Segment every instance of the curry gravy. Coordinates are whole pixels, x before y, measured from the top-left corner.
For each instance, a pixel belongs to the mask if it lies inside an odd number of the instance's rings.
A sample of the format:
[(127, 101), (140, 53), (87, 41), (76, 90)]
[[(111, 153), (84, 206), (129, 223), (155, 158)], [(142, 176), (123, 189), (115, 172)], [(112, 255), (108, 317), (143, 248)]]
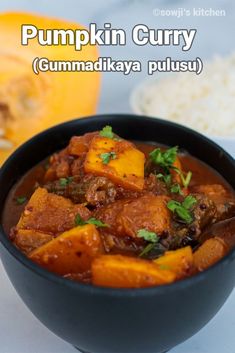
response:
[[(36, 181), (40, 184), (43, 180), (43, 179), (47, 165), (47, 160), (44, 160), (26, 173), (15, 185), (10, 192), (6, 201), (3, 217), (3, 226), (6, 233), (9, 234), (11, 228), (16, 225), (25, 206), (25, 204), (19, 205), (16, 201), (18, 197), (25, 196), (29, 199), (34, 190)], [(193, 173), (190, 185), (192, 186), (196, 184), (220, 184), (233, 195), (235, 194), (230, 185), (226, 182), (224, 178), (212, 168), (203, 162), (185, 152), (186, 153), (179, 153), (178, 156), (182, 163), (185, 172), (190, 171)], [(164, 146), (157, 144), (149, 144), (136, 142), (136, 146), (147, 156), (154, 149), (158, 147), (164, 148)]]

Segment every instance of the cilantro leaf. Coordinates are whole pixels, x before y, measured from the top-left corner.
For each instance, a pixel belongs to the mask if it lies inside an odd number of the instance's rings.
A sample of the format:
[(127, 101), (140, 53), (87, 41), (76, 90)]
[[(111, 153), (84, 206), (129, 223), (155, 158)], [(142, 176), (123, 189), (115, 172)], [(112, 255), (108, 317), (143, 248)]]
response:
[(153, 243), (155, 243), (159, 241), (159, 237), (158, 236), (155, 232), (151, 232), (145, 229), (139, 229), (137, 233), (137, 237), (142, 238), (147, 241)]
[(112, 131), (112, 127), (108, 125), (106, 126), (100, 131), (99, 135), (103, 137), (107, 137), (108, 138), (113, 139), (114, 135)]
[(27, 197), (25, 196), (19, 196), (19, 198), (18, 196), (16, 200), (17, 204), (21, 205), (25, 203), (27, 199)]
[(112, 158), (112, 160), (113, 160), (117, 158), (116, 153), (114, 152), (106, 152), (108, 153), (104, 153), (100, 154), (100, 158), (102, 159), (102, 163), (104, 164), (108, 164)]
[(193, 218), (191, 214), (188, 210), (181, 206), (179, 207), (177, 207), (176, 212), (179, 217), (188, 224), (190, 224), (193, 220)]
[(75, 225), (77, 226), (81, 225), (85, 225), (86, 223), (82, 218), (80, 215), (81, 214), (77, 214), (75, 217)]
[(170, 186), (171, 182), (172, 179), (171, 174), (167, 174), (165, 175), (161, 173), (160, 173), (156, 175), (157, 178), (164, 181), (167, 186)]
[(180, 185), (177, 183), (178, 184), (173, 184), (170, 189), (171, 193), (177, 193), (181, 195), (183, 195)]
[(177, 156), (178, 150), (178, 146), (177, 146), (170, 148), (163, 152), (163, 156), (165, 163), (169, 164), (167, 165), (172, 165), (175, 161)]
[(167, 205), (168, 209), (169, 209), (173, 212), (175, 212), (176, 208), (181, 206), (181, 203), (174, 200), (170, 200)]
[(96, 226), (97, 227), (108, 227), (108, 224), (106, 224), (99, 220), (93, 217), (90, 218), (86, 221), (84, 221), (80, 215), (81, 214), (77, 214), (75, 217), (75, 225), (77, 226), (81, 225), (92, 224)]
[(161, 174), (161, 173), (156, 176), (160, 179), (164, 179), (163, 180), (168, 187), (172, 181), (166, 178), (170, 175), (170, 169), (172, 169), (177, 173), (178, 173), (181, 179), (182, 183), (184, 187), (188, 187), (190, 183), (192, 176), (192, 172), (190, 171), (185, 175), (180, 169), (173, 165), (176, 160), (178, 151), (178, 146), (176, 146), (163, 151), (162, 152), (160, 148), (155, 149), (149, 154), (151, 161), (163, 168), (166, 173), (166, 175)]
[(71, 183), (73, 181), (73, 177), (69, 177), (65, 178), (60, 178), (59, 181), (60, 186), (64, 187)]
[(108, 227), (108, 224), (104, 223), (101, 221), (97, 219), (92, 217), (93, 218), (89, 218), (86, 222), (88, 224), (92, 224), (98, 227)]
[(169, 170), (172, 166), (176, 159), (178, 151), (178, 146), (177, 146), (170, 148), (165, 151), (161, 151), (161, 149), (159, 148), (153, 150), (149, 155), (152, 161), (153, 162), (166, 169)]
[(193, 217), (190, 211), (190, 210), (192, 207), (197, 201), (192, 195), (190, 195), (186, 197), (182, 203), (179, 202), (174, 200), (170, 200), (167, 204), (168, 209), (169, 209), (174, 213), (176, 213), (179, 218), (188, 224), (189, 224), (193, 221)]
[(183, 207), (187, 209), (191, 209), (192, 206), (197, 202), (196, 198), (191, 195), (188, 195), (184, 200), (182, 204)]

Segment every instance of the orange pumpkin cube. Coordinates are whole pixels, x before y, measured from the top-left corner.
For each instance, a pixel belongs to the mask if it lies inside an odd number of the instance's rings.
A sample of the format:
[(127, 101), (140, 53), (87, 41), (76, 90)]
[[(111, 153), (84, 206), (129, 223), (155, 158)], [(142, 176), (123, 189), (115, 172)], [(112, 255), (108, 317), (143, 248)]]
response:
[(140, 151), (129, 141), (112, 139), (100, 136), (96, 136), (92, 141), (88, 152), (86, 158), (84, 166), (85, 172), (107, 177), (115, 183), (127, 189), (136, 190), (138, 191), (143, 189), (144, 185), (144, 168), (145, 158), (144, 154)]
[(75, 225), (75, 218), (78, 213), (84, 220), (89, 219), (90, 212), (84, 205), (80, 204), (74, 204), (71, 200), (55, 194), (49, 192), (44, 188), (38, 187), (34, 193), (31, 197), (23, 212), (19, 221), (17, 225), (17, 229), (31, 229), (48, 234), (56, 235), (60, 234), (69, 229), (73, 228)]
[(227, 245), (224, 241), (224, 240), (218, 237), (214, 237), (216, 238), (211, 238), (207, 240), (197, 249), (193, 255), (194, 263), (198, 271), (202, 271), (208, 268), (214, 264), (221, 259), (228, 253), (229, 249)]
[(92, 271), (92, 283), (99, 286), (123, 288), (136, 288), (153, 286), (167, 284), (173, 282), (176, 277), (173, 271), (162, 269), (151, 261), (119, 255), (102, 255), (94, 260), (91, 267)]
[(193, 268), (193, 255), (192, 250), (190, 246), (188, 246), (183, 248), (171, 251), (167, 251), (164, 255), (155, 260), (154, 259), (155, 265), (156, 264), (169, 270), (173, 271), (176, 275), (177, 279), (179, 279), (189, 275)]
[(98, 232), (94, 225), (90, 224), (76, 227), (66, 232), (55, 238), (46, 244), (33, 251), (29, 256), (30, 259), (52, 272), (62, 275), (76, 273), (81, 273), (89, 270), (91, 265), (92, 260), (103, 252), (102, 243)]

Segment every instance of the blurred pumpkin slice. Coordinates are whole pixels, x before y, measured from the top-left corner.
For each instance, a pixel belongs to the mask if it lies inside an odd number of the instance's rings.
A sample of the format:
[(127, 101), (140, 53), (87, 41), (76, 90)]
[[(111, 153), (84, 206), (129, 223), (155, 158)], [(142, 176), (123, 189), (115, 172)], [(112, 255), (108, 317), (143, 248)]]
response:
[(35, 134), (40, 126), (43, 128), (43, 121), (41, 117), (46, 115), (48, 111), (48, 104), (47, 93), (49, 89), (49, 86), (46, 82), (46, 75), (41, 76), (40, 74), (35, 80), (35, 75), (29, 68), (31, 64), (29, 60), (16, 58), (18, 57), (10, 53), (4, 53), (0, 52), (0, 68), (5, 68), (4, 72), (0, 74), (0, 124), (2, 131), (2, 138), (5, 138), (6, 143), (2, 145), (5, 150), (10, 146), (15, 147), (31, 136), (35, 128)]
[(32, 69), (32, 62), (35, 57), (46, 57), (51, 60), (88, 60), (95, 61), (98, 56), (96, 47), (87, 45), (80, 51), (75, 51), (74, 46), (40, 46), (36, 39), (30, 41), (28, 46), (21, 46), (21, 25), (29, 23), (43, 29), (57, 28), (62, 29), (83, 29), (80, 25), (59, 20), (25, 13), (2, 13), (0, 17), (0, 42), (4, 43), (0, 52), (0, 164), (22, 143), (39, 132), (49, 127), (73, 118), (90, 115), (95, 113), (99, 92), (100, 74), (95, 72), (46, 72), (35, 75)]

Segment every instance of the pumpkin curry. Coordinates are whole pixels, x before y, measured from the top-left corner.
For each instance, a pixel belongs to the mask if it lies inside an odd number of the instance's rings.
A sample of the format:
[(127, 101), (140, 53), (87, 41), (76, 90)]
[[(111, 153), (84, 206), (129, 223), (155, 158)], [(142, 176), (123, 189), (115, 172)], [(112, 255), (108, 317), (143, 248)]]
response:
[(106, 126), (100, 131), (72, 137), (67, 147), (39, 164), (26, 174), (10, 192), (4, 212), (4, 227), (14, 244), (30, 259), (47, 270), (72, 280), (108, 287), (127, 288), (137, 288), (169, 284), (200, 272), (214, 264), (229, 252), (235, 245), (235, 199), (234, 192), (221, 176), (207, 165), (175, 147), (168, 148), (164, 146), (130, 142), (121, 138), (114, 133), (111, 126)]

